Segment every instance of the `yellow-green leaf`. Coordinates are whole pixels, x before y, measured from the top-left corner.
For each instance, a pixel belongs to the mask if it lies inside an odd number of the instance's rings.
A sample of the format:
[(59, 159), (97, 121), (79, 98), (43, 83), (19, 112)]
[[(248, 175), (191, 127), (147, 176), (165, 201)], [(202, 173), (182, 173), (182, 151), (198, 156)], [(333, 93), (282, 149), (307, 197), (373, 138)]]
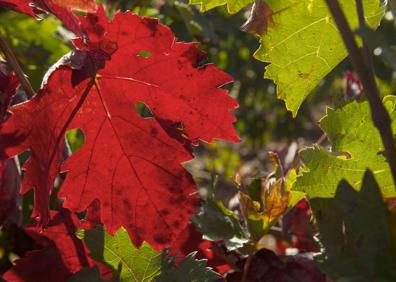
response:
[[(266, 68), (265, 77), (274, 81), (277, 86), (277, 94), (279, 98), (285, 101), (287, 109), (295, 116), (302, 102), (327, 74), (346, 57), (347, 53), (335, 24), (324, 0), (266, 0), (267, 4), (272, 10), (272, 17), (266, 33), (262, 35), (260, 48), (256, 52), (254, 56), (259, 60), (270, 63)], [(380, 6), (380, 0), (364, 0), (363, 2), (367, 22), (370, 27), (377, 28), (384, 13), (384, 8)], [(355, 1), (349, 0), (341, 0), (340, 3), (353, 30), (358, 27), (358, 20)]]
[(224, 5), (227, 5), (228, 11), (232, 14), (236, 13), (249, 4), (254, 2), (254, 0), (190, 0), (190, 4), (193, 5), (201, 5), (201, 12), (205, 12), (216, 7)]
[[(352, 187), (356, 189), (360, 189), (362, 177), (367, 168), (372, 171), (381, 189), (382, 194), (386, 197), (392, 197), (396, 196), (395, 188), (390, 171), (389, 166), (383, 153), (384, 149), (379, 133), (372, 121), (368, 102), (359, 103), (355, 101), (337, 110), (329, 109), (327, 115), (320, 121), (320, 125), (330, 140), (332, 147), (331, 152), (317, 146), (303, 150), (301, 155), (305, 163), (305, 170), (301, 176), (297, 178), (293, 189), (306, 192), (310, 198), (320, 197), (321, 198), (333, 198), (339, 182), (343, 179), (349, 182)], [(396, 126), (396, 116), (394, 96), (387, 96), (384, 101), (385, 105), (389, 112), (392, 120), (392, 128), (395, 133)]]

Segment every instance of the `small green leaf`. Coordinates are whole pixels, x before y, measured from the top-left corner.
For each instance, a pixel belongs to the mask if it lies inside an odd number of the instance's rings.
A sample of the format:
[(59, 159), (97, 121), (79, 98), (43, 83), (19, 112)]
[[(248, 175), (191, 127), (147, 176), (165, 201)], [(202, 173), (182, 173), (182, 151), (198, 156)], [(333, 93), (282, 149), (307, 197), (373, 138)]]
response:
[[(334, 197), (339, 181), (345, 178), (357, 191), (360, 187), (362, 178), (366, 168), (372, 170), (385, 197), (395, 197), (396, 193), (389, 166), (383, 153), (384, 149), (379, 133), (372, 121), (368, 102), (359, 103), (355, 101), (337, 110), (328, 109), (327, 115), (320, 121), (320, 125), (323, 130), (331, 141), (332, 147), (331, 153), (320, 147), (307, 148), (301, 152), (301, 156), (305, 164), (304, 171), (300, 177), (298, 177), (293, 189), (299, 191), (305, 191), (310, 198), (318, 197), (323, 198), (329, 198)], [(394, 96), (389, 96), (384, 99), (385, 105), (389, 112), (391, 117), (393, 130), (395, 133), (396, 125), (396, 113), (394, 109)]]
[(138, 249), (133, 245), (126, 230), (122, 228), (113, 236), (109, 235), (101, 228), (96, 228), (98, 229), (86, 231), (84, 239), (87, 246), (90, 250), (90, 256), (94, 259), (110, 266), (115, 270), (119, 272), (120, 280), (122, 282), (151, 282), (160, 272), (162, 255), (151, 248), (149, 244), (144, 242), (140, 248)]
[(316, 259), (322, 269), (326, 273), (335, 281), (395, 281), (396, 277), (390, 245), (390, 234), (387, 219), (387, 210), (378, 186), (371, 171), (366, 171), (359, 193), (345, 180), (339, 183), (335, 197), (331, 199), (317, 198), (310, 201), (319, 229), (319, 236), (321, 247), (321, 254)]
[(172, 256), (169, 263), (165, 263), (163, 266), (161, 275), (154, 281), (158, 282), (213, 282), (218, 280), (222, 278), (219, 274), (214, 271), (209, 267), (206, 266), (207, 260), (199, 260), (195, 259), (196, 251), (187, 255), (176, 267), (174, 264), (174, 259)]
[(202, 234), (203, 234), (205, 239), (213, 241), (225, 241), (225, 244), (231, 249), (242, 247), (248, 240), (248, 235), (246, 230), (240, 224), (237, 217), (231, 210), (227, 209), (221, 201), (210, 199), (208, 199), (198, 210), (191, 220)]
[(224, 5), (227, 5), (229, 13), (232, 14), (236, 13), (249, 4), (254, 2), (254, 0), (190, 0), (189, 4), (194, 5), (201, 5), (201, 12), (205, 12), (216, 7)]

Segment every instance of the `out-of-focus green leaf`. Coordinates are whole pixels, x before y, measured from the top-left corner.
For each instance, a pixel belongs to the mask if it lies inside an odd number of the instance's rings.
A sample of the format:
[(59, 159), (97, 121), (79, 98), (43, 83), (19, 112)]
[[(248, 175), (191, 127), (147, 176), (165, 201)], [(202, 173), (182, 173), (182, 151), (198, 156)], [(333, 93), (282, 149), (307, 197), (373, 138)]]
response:
[(58, 29), (61, 25), (59, 21), (53, 17), (49, 17), (45, 20), (39, 22), (32, 18), (25, 15), (12, 12), (6, 12), (0, 14), (0, 33), (4, 35), (10, 43), (12, 48), (21, 64), (25, 72), (29, 76), (34, 88), (38, 88), (44, 75), (49, 67), (57, 61), (70, 50), (65, 41), (61, 39), (59, 35), (56, 34)]
[(358, 29), (357, 32), (363, 39), (365, 43), (366, 44), (367, 44), (369, 48), (373, 50), (379, 47), (381, 51), (380, 56), (386, 64), (389, 64), (396, 72), (396, 53), (395, 49), (388, 45), (384, 39), (380, 34), (369, 28), (365, 26)]
[[(330, 140), (332, 145), (332, 152), (329, 152), (324, 149), (317, 146), (303, 150), (301, 154), (305, 164), (304, 171), (301, 176), (297, 178), (294, 189), (300, 191), (304, 191), (311, 198), (319, 197), (322, 198), (329, 198), (334, 197), (338, 184), (342, 179), (346, 179), (355, 189), (359, 189), (364, 172), (368, 168), (373, 171), (384, 196), (389, 197), (396, 196), (396, 192), (387, 161), (383, 154), (384, 148), (379, 134), (371, 119), (370, 109), (368, 102), (359, 103), (355, 101), (337, 110), (328, 109), (327, 115), (320, 121), (320, 125)], [(391, 116), (393, 132), (396, 128), (395, 96), (387, 96), (384, 100), (385, 105)]]
[(227, 246), (229, 246), (229, 249), (234, 249), (242, 247), (244, 243), (248, 242), (248, 235), (246, 230), (241, 225), (236, 215), (231, 210), (227, 209), (221, 201), (212, 199), (208, 199), (198, 210), (191, 220), (202, 234), (203, 234), (205, 239), (213, 241), (224, 241)]
[[(346, 49), (324, 0), (267, 0), (266, 2), (272, 11), (272, 16), (267, 31), (261, 36), (261, 45), (254, 55), (258, 60), (270, 63), (266, 68), (265, 77), (274, 81), (277, 86), (277, 94), (279, 98), (285, 101), (287, 109), (295, 116), (301, 104), (309, 94), (332, 69), (346, 57), (347, 53)], [(368, 25), (374, 29), (378, 26), (384, 13), (384, 8), (380, 6), (380, 0), (363, 0), (364, 8)], [(358, 26), (358, 20), (355, 1), (343, 0), (340, 3), (353, 30)]]
[(335, 197), (330, 199), (317, 198), (310, 201), (319, 229), (320, 234), (321, 254), (316, 259), (323, 271), (329, 275), (335, 281), (395, 281), (396, 275), (390, 245), (390, 234), (387, 222), (387, 211), (378, 186), (371, 171), (365, 172), (359, 193), (349, 183), (344, 180), (339, 183)]
[(196, 252), (188, 254), (176, 267), (174, 264), (174, 258), (171, 257), (169, 262), (164, 262), (161, 275), (154, 281), (158, 282), (212, 282), (216, 281), (222, 277), (217, 273), (210, 268), (206, 266), (207, 260), (202, 259), (202, 260), (195, 259)]
[(114, 236), (108, 235), (101, 227), (94, 230), (89, 230), (85, 232), (84, 240), (90, 251), (90, 255), (93, 259), (111, 266), (115, 271), (119, 272), (119, 277), (121, 282), (149, 282), (159, 275), (161, 270), (161, 265), (162, 255), (154, 250), (152, 248), (149, 244), (144, 242), (140, 248), (138, 249), (133, 245), (126, 230), (122, 227)]
[(254, 2), (254, 0), (190, 0), (190, 4), (195, 5), (201, 5), (201, 12), (205, 12), (216, 7), (224, 5), (227, 5), (229, 13), (233, 14), (239, 11), (243, 8), (249, 4)]

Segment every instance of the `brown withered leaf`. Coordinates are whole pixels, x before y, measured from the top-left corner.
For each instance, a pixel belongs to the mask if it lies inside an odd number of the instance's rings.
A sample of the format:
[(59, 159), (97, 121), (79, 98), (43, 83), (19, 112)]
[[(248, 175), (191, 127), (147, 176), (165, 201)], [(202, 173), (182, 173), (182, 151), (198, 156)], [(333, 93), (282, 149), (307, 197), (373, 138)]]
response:
[(256, 0), (252, 7), (250, 15), (246, 22), (242, 25), (240, 29), (245, 32), (261, 36), (266, 32), (268, 27), (272, 22), (272, 16), (273, 12), (269, 6), (268, 6), (264, 0)]
[(254, 200), (247, 194), (240, 192), (240, 200), (241, 210), (244, 217), (248, 220), (261, 220), (265, 229), (272, 223), (286, 212), (289, 207), (290, 199), (290, 192), (285, 189), (283, 179), (268, 178), (263, 181), (260, 193), (260, 202)]
[(269, 183), (263, 187), (261, 195), (264, 206), (264, 214), (266, 217), (268, 223), (284, 214), (288, 208), (290, 200), (290, 193), (285, 188), (283, 179), (279, 179), (272, 183)]

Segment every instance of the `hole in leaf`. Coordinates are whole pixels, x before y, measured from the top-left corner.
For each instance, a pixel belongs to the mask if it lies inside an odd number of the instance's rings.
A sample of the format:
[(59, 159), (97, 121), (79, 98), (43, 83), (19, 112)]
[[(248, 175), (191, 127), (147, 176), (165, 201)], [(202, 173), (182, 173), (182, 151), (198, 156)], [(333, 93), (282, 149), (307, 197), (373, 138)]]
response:
[(85, 142), (85, 138), (83, 133), (81, 129), (75, 128), (77, 129), (73, 129), (66, 132), (66, 137), (67, 141), (72, 153), (76, 152), (84, 143)]
[(135, 105), (135, 110), (137, 114), (143, 118), (149, 118), (153, 117), (153, 115), (149, 108), (142, 102), (137, 102)]
[(139, 51), (136, 55), (136, 56), (144, 58), (147, 58), (151, 57), (152, 53), (150, 51), (146, 50), (143, 50)]
[(20, 154), (19, 154), (18, 158), (20, 166), (23, 167), (23, 166), (30, 157), (31, 156), (31, 152), (29, 151), (25, 151)]

